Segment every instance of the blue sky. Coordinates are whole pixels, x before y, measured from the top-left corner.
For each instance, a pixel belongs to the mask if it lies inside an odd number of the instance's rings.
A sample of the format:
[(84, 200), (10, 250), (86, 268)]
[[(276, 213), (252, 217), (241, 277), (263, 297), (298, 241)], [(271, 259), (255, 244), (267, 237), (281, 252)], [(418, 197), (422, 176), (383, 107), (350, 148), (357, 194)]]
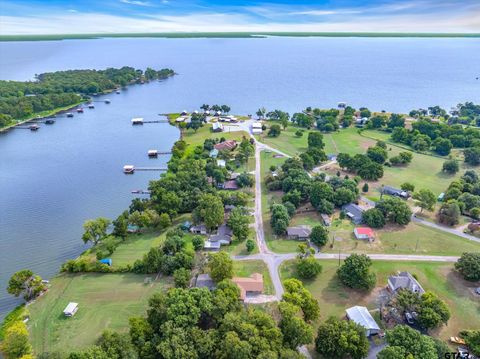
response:
[(480, 32), (480, 0), (322, 0), (318, 1), (302, 0), (295, 1), (279, 0), (274, 1), (206, 0), (73, 0), (69, 1), (55, 0), (0, 0), (0, 34), (27, 34), (145, 32), (250, 31), (359, 31), (386, 32)]

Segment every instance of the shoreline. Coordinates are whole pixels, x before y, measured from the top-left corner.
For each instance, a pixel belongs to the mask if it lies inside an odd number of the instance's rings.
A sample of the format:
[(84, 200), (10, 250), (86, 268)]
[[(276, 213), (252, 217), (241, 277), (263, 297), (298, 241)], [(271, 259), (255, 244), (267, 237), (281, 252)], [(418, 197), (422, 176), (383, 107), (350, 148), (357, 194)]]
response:
[(14, 35), (0, 35), (0, 42), (23, 41), (49, 41), (72, 40), (87, 40), (107, 38), (168, 38), (172, 39), (193, 38), (246, 38), (255, 39), (271, 37), (355, 37), (382, 38), (480, 38), (480, 33), (419, 33), (397, 32), (187, 32), (183, 33), (165, 32), (159, 33), (108, 33), (74, 34)]

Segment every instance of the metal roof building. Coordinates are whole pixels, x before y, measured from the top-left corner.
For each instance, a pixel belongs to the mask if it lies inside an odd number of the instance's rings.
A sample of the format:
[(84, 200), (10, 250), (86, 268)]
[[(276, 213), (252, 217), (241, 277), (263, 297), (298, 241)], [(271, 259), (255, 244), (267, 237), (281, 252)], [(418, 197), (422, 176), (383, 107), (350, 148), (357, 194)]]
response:
[(359, 306), (355, 306), (346, 310), (347, 316), (348, 319), (360, 325), (366, 329), (366, 335), (369, 336), (380, 333), (380, 328), (366, 307)]

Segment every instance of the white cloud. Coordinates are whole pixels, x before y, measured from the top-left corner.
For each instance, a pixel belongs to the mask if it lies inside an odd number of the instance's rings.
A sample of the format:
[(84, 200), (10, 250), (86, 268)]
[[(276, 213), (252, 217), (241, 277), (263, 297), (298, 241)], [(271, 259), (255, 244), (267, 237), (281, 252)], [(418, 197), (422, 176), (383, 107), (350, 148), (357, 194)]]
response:
[(458, 14), (447, 13), (386, 15), (374, 14), (353, 15), (347, 17), (319, 18), (323, 21), (295, 22), (281, 22), (272, 18), (266, 21), (254, 17), (248, 14), (211, 12), (205, 13), (194, 13), (181, 16), (152, 14), (147, 17), (139, 18), (99, 13), (73, 13), (63, 12), (59, 13), (39, 14), (28, 16), (10, 16), (0, 15), (0, 34), (45, 34), (86, 33), (107, 33), (190, 32), (232, 32), (236, 31), (259, 32), (291, 31), (308, 32), (447, 32), (480, 32), (480, 8), (470, 8), (470, 12), (462, 12)]
[(150, 2), (137, 0), (120, 0), (121, 3), (123, 3), (131, 5), (143, 6), (145, 7), (152, 6), (152, 4)]
[(337, 15), (350, 14), (357, 14), (363, 12), (359, 10), (344, 9), (340, 9), (342, 10), (309, 10), (293, 12), (289, 13), (291, 15), (298, 15), (317, 16)]

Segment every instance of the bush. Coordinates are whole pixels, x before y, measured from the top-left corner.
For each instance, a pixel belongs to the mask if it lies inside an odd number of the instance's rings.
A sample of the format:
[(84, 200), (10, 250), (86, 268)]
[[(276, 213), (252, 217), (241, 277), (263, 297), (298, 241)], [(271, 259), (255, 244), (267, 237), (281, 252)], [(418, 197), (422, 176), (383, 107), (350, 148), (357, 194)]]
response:
[(255, 241), (251, 239), (248, 239), (246, 242), (246, 248), (248, 253), (250, 253), (254, 250), (255, 246)]
[(295, 136), (298, 137), (302, 137), (304, 133), (305, 132), (301, 130), (297, 130), (295, 133)]
[(448, 160), (444, 162), (442, 167), (442, 171), (445, 172), (452, 174), (457, 173), (459, 170), (459, 165), (457, 161), (452, 159), (453, 160)]
[(323, 246), (327, 243), (328, 239), (328, 229), (323, 226), (320, 225), (313, 227), (312, 230), (310, 237), (311, 242), (317, 245), (318, 246)]
[(369, 270), (372, 264), (371, 258), (363, 254), (352, 254), (346, 258), (344, 262), (337, 271), (337, 274), (341, 282), (348, 287), (358, 289), (370, 290), (376, 285), (376, 275), (370, 272)]

